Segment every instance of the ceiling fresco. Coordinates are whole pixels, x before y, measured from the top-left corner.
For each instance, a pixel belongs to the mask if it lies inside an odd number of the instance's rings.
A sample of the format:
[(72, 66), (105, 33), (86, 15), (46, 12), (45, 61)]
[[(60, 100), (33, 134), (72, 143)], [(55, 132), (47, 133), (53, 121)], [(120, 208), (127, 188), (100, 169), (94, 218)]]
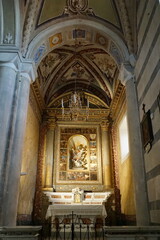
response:
[[(74, 14), (74, 5), (76, 5), (76, 1), (72, 0), (43, 0), (40, 7), (37, 22), (37, 26), (41, 25), (51, 20), (57, 19), (58, 18), (62, 18), (66, 17), (71, 14)], [(86, 13), (91, 16), (97, 19), (98, 18), (106, 21), (110, 23), (118, 28), (120, 28), (120, 23), (116, 7), (113, 0), (101, 0), (101, 4), (96, 0), (83, 1), (83, 0), (79, 3), (83, 6), (82, 7), (78, 9), (83, 10), (85, 10), (80, 12)], [(68, 8), (68, 5), (71, 5), (72, 3), (73, 8)], [(87, 2), (88, 3), (83, 3), (83, 2)], [(86, 4), (87, 6), (84, 5)]]
[(44, 89), (47, 82), (47, 80), (51, 74), (56, 69), (63, 59), (67, 57), (67, 54), (58, 52), (56, 51), (52, 52), (51, 52), (42, 60), (40, 65), (38, 71), (40, 78), (39, 77), (40, 88), (43, 89)]
[(118, 65), (120, 65), (122, 61), (122, 57), (119, 51), (119, 50), (115, 44), (105, 36), (98, 32), (92, 31), (92, 29), (87, 29), (83, 27), (78, 26), (77, 28), (73, 27), (68, 29), (64, 29), (64, 31), (62, 32), (58, 32), (52, 35), (47, 38), (38, 46), (31, 51), (31, 58), (33, 57), (35, 64), (38, 66), (40, 62), (44, 57), (48, 53), (55, 49), (60, 48), (58, 47), (63, 46), (63, 48), (68, 48), (65, 52), (67, 51), (67, 54), (71, 54), (71, 53), (75, 52), (75, 46), (77, 45), (81, 53), (86, 52), (86, 48), (88, 53), (90, 48), (95, 45), (98, 48), (97, 53), (102, 53), (101, 49), (105, 50), (105, 52), (107, 52), (114, 58)]
[[(90, 108), (107, 110), (113, 106), (114, 99), (118, 91), (119, 82), (118, 77), (119, 71), (119, 67), (123, 60), (123, 55), (119, 48), (108, 35), (103, 33), (100, 28), (98, 31), (91, 26), (88, 27), (76, 21), (76, 17), (81, 18), (89, 19), (90, 17), (97, 21), (105, 20), (109, 22), (120, 29), (119, 17), (113, 0), (101, 0), (100, 4), (95, 0), (42, 0), (39, 10), (39, 15), (38, 26), (43, 25), (42, 29), (45, 29), (45, 23), (53, 27), (53, 31), (49, 32), (43, 40), (38, 42), (37, 46), (31, 52), (30, 58), (33, 58), (37, 68), (38, 76), (36, 83), (36, 91), (39, 91), (39, 96), (41, 96), (45, 109), (52, 108), (61, 108), (62, 99), (66, 108), (73, 91), (77, 91), (79, 92), (84, 103), (89, 102)], [(75, 26), (63, 27), (55, 30), (56, 25), (57, 21), (61, 23), (65, 22), (67, 17), (75, 18)], [(37, 34), (41, 30), (36, 30)], [(106, 24), (104, 21), (100, 24)]]
[[(81, 92), (81, 97), (89, 102), (90, 108), (102, 108), (104, 113), (111, 111), (116, 108), (119, 98), (123, 92), (123, 88), (118, 78), (120, 65), (125, 61), (127, 51), (122, 48), (125, 46), (131, 51), (134, 49), (132, 31), (134, 32), (133, 15), (128, 16), (127, 11), (130, 7), (135, 8), (135, 1), (121, 0), (38, 0), (34, 1), (25, 1), (25, 11), (22, 50), (24, 56), (34, 61), (38, 76), (36, 80), (32, 85), (34, 89), (34, 93), (39, 104), (42, 112), (49, 108), (58, 108), (61, 112), (61, 100), (64, 99), (64, 105), (66, 104), (75, 90)], [(133, 25), (131, 30), (129, 19)]]
[[(71, 45), (66, 45), (62, 47), (57, 48), (51, 51), (47, 56), (43, 58), (39, 65), (38, 70), (38, 81), (42, 96), (44, 97), (46, 105), (49, 105), (53, 98), (57, 98), (58, 96), (66, 93), (75, 89), (75, 87), (80, 90), (84, 90), (92, 95), (93, 93), (98, 97), (103, 98), (104, 100), (107, 105), (110, 104), (113, 94), (113, 90), (114, 83), (116, 76), (117, 70), (117, 66), (114, 60), (110, 56), (107, 52), (102, 49), (96, 47), (92, 44), (84, 45), (79, 44), (73, 45), (71, 41)], [(104, 99), (103, 97), (104, 93), (108, 95)]]
[(92, 75), (86, 68), (82, 63), (77, 61), (77, 62), (74, 63), (66, 72), (58, 83), (59, 86), (63, 84), (64, 83), (70, 82), (78, 80), (82, 82), (84, 81), (89, 84), (91, 82), (97, 84), (97, 83), (98, 82), (94, 81), (94, 77)]
[(87, 55), (92, 61), (101, 72), (104, 73), (105, 79), (106, 77), (108, 81), (109, 81), (112, 86), (113, 82), (113, 81), (117, 67), (117, 65), (116, 65), (114, 60), (105, 52), (98, 53), (98, 52), (93, 54), (92, 53)]

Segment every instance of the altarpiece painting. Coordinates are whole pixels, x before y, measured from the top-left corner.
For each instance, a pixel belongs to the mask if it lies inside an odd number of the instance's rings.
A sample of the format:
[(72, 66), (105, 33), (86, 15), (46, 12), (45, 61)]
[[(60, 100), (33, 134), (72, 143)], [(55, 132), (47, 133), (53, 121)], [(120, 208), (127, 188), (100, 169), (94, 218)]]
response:
[(68, 141), (68, 154), (69, 166), (69, 170), (88, 170), (88, 154), (89, 148), (87, 139), (82, 135), (73, 135)]
[(59, 133), (60, 143), (58, 153), (56, 172), (57, 177), (56, 178), (56, 182), (61, 184), (72, 183), (89, 183), (99, 184), (101, 181), (101, 159), (100, 154), (98, 150), (98, 143), (99, 145), (98, 137), (99, 133), (96, 127), (94, 128), (86, 128), (80, 127), (82, 128), (61, 127)]

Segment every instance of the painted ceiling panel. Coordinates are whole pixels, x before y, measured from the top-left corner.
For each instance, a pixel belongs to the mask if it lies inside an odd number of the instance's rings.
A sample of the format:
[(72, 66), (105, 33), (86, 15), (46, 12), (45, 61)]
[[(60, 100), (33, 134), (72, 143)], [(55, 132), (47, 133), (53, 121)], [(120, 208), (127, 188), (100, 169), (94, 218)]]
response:
[(66, 54), (54, 53), (52, 52), (48, 54), (42, 61), (39, 67), (42, 75), (44, 77), (42, 78), (47, 78), (50, 73), (51, 75), (51, 73), (56, 66), (64, 59), (65, 56), (66, 58)]
[[(106, 20), (111, 23), (117, 27), (120, 27), (119, 19), (114, 5), (113, 0), (99, 0), (101, 1), (101, 5), (97, 0), (89, 0), (89, 8), (92, 8), (96, 18), (96, 16)], [(38, 25), (42, 24), (51, 19), (53, 19), (62, 15), (64, 11), (66, 4), (66, 0), (44, 0), (44, 1), (40, 10)]]
[(100, 17), (101, 18), (105, 19), (110, 22), (114, 25), (118, 27), (120, 27), (120, 25), (117, 14), (115, 8), (114, 3), (113, 5), (113, 0), (100, 0), (100, 4), (98, 0), (90, 0), (89, 3), (89, 4), (93, 10), (93, 11), (95, 14), (95, 15)]
[(44, 0), (44, 3), (43, 3), (40, 15), (40, 17), (38, 25), (39, 25), (47, 21), (48, 20), (59, 16), (62, 15), (63, 12), (66, 4), (66, 1), (64, 0)]
[(72, 42), (71, 45), (61, 47), (54, 50), (47, 55), (41, 62), (38, 68), (38, 73), (39, 77), (38, 80), (40, 89), (42, 94), (45, 98), (45, 101), (49, 103), (50, 100), (53, 96), (56, 97), (59, 95), (54, 96), (56, 91), (60, 92), (60, 88), (64, 88), (61, 93), (66, 92), (71, 90), (71, 87), (67, 91), (68, 84), (74, 88), (75, 88), (75, 81), (80, 87), (84, 84), (84, 89), (96, 90), (90, 88), (91, 85), (94, 85), (95, 89), (97, 87), (103, 89), (106, 93), (108, 95), (108, 99), (112, 98), (113, 86), (115, 78), (115, 74), (117, 70), (117, 65), (107, 52), (101, 49), (94, 47), (94, 45), (81, 46), (77, 47), (75, 53), (75, 45), (72, 46)]
[(64, 75), (63, 80), (64, 82), (68, 80), (75, 80), (76, 78), (79, 79), (84, 80), (84, 79), (89, 81), (93, 81), (93, 77), (90, 73), (86, 71), (85, 67), (78, 62), (77, 62), (72, 66), (70, 66), (72, 67), (68, 69), (68, 70)]
[(95, 63), (96, 67), (100, 69), (103, 74), (104, 72), (104, 74), (107, 78), (111, 85), (112, 83), (113, 85), (113, 82), (115, 74), (117, 67), (113, 59), (107, 54), (103, 52), (103, 53), (92, 54), (88, 54), (88, 57)]
[(44, 89), (48, 81), (48, 79), (52, 73), (60, 64), (60, 63), (63, 59), (67, 57), (67, 54), (54, 52), (50, 52), (41, 62), (40, 66), (39, 64), (38, 72), (40, 77), (39, 78), (39, 85), (41, 89)]

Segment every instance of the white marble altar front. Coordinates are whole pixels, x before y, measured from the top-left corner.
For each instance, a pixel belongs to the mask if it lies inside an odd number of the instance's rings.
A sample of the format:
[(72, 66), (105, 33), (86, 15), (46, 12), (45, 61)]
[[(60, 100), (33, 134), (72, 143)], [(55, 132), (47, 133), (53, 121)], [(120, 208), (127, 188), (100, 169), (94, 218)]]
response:
[(102, 205), (95, 204), (90, 205), (86, 204), (72, 204), (68, 205), (58, 204), (52, 204), (54, 205), (49, 205), (46, 216), (46, 219), (50, 217), (54, 218), (57, 216), (63, 216), (73, 214), (71, 213), (81, 216), (86, 216), (93, 217), (100, 216), (104, 218), (107, 216), (106, 210), (104, 204)]
[[(81, 216), (83, 216), (94, 219), (97, 217), (101, 217), (105, 219), (107, 215), (105, 206), (105, 202), (106, 202), (111, 193), (110, 191), (106, 192), (85, 193), (83, 191), (83, 197), (81, 198), (81, 202), (76, 202), (75, 199), (75, 191), (71, 191), (73, 192), (45, 192), (45, 193), (48, 197), (50, 204), (47, 211), (46, 215), (46, 219), (50, 217), (53, 219), (57, 216), (58, 217), (73, 214), (71, 213)], [(78, 192), (81, 193), (81, 191)]]

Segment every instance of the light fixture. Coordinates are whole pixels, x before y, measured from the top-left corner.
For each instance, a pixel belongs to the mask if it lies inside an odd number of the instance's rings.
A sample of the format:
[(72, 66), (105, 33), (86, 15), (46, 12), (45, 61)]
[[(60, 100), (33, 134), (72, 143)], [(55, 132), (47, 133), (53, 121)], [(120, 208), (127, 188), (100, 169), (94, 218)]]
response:
[(73, 94), (71, 96), (69, 103), (70, 115), (71, 113), (72, 119), (73, 119), (77, 120), (78, 118), (79, 113), (82, 107), (81, 99), (80, 94), (80, 93), (75, 90)]
[[(79, 70), (77, 66), (77, 69), (75, 64), (74, 72), (73, 74), (75, 77), (74, 82), (75, 80), (75, 88), (73, 92), (72, 91), (71, 96), (69, 100), (68, 105), (69, 109), (65, 109), (64, 106), (63, 97), (62, 100), (61, 104), (62, 108), (62, 116), (64, 117), (66, 115), (70, 115), (70, 120), (78, 120), (78, 118), (80, 114), (84, 115), (86, 119), (88, 119), (89, 113), (89, 101), (87, 97), (87, 101), (86, 106), (82, 106), (82, 94), (83, 89), (80, 93), (80, 91), (77, 91), (77, 79), (79, 75)], [(75, 47), (74, 58), (76, 62), (77, 48), (80, 44), (77, 40), (76, 29), (75, 32)]]
[(81, 92), (76, 90), (75, 89), (73, 93), (71, 93), (70, 99), (68, 101), (68, 107), (64, 108), (64, 101), (62, 97), (62, 101), (61, 103), (62, 107), (62, 113), (63, 119), (65, 116), (69, 116), (70, 120), (72, 120), (77, 121), (80, 115), (87, 120), (89, 116), (89, 101), (87, 97), (87, 101), (86, 105), (84, 104), (82, 104), (82, 98), (81, 100), (83, 93)]

